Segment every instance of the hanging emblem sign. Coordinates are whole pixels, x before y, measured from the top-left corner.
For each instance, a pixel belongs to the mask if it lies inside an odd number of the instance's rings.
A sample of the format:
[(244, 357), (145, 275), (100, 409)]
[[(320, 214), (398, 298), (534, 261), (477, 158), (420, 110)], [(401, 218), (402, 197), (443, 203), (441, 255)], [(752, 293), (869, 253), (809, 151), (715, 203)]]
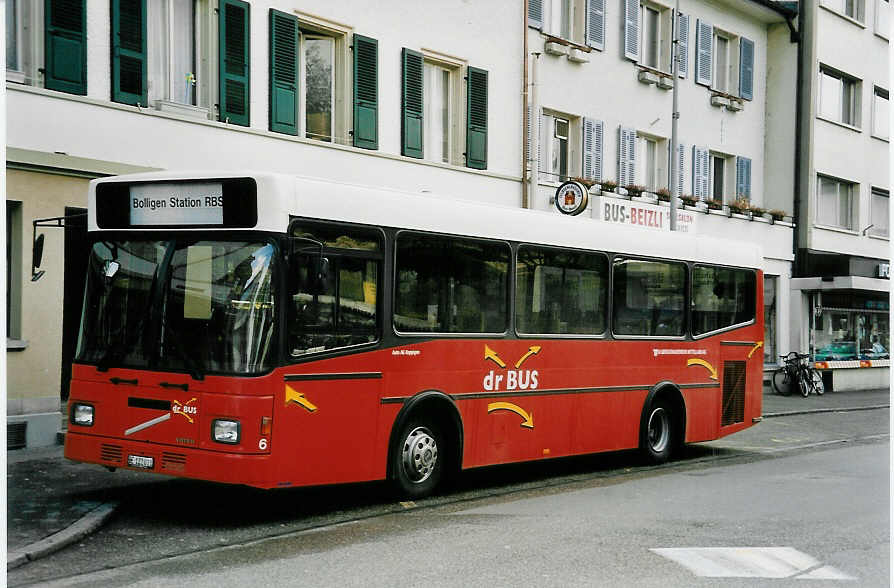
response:
[(581, 183), (574, 181), (566, 181), (557, 188), (555, 198), (555, 204), (560, 213), (573, 216), (578, 215), (586, 209), (589, 197), (588, 190)]
[(131, 226), (223, 225), (223, 188), (221, 183), (147, 183), (130, 185), (129, 203), (130, 213), (129, 218)]

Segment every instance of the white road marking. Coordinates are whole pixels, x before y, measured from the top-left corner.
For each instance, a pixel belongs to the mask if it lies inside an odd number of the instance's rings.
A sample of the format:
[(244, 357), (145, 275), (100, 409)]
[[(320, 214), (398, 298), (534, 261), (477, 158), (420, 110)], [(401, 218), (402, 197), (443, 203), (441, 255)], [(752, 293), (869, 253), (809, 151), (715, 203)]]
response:
[(685, 567), (698, 576), (705, 577), (779, 578), (842, 580), (854, 580), (857, 579), (831, 566), (826, 566), (814, 558), (791, 547), (716, 547), (712, 548), (656, 548), (650, 550)]
[(165, 421), (171, 418), (171, 413), (168, 413), (161, 416), (145, 422), (128, 429), (123, 433), (127, 436), (145, 429)]

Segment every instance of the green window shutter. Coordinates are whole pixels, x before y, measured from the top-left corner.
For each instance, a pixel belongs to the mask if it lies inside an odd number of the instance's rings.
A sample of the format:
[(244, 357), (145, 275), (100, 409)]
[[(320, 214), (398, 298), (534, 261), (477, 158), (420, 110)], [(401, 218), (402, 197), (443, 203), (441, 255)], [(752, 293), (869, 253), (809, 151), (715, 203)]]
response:
[(298, 95), (299, 81), (298, 56), (299, 36), (298, 19), (293, 15), (271, 9), (269, 14), (270, 62), (270, 91), (269, 122), (271, 131), (297, 135), (298, 111)]
[(354, 34), (354, 66), (353, 70), (354, 92), (353, 125), (353, 146), (368, 149), (378, 149), (377, 117), (378, 97), (378, 74), (377, 70), (378, 52), (378, 41), (374, 39)]
[(467, 73), (467, 98), (466, 159), (467, 167), (478, 169), (487, 169), (487, 131), (488, 109), (488, 71), (469, 66)]
[(424, 66), (423, 57), (421, 53), (403, 47), (402, 52), (402, 87), (401, 98), (402, 114), (401, 118), (402, 126), (402, 133), (401, 150), (402, 155), (417, 158), (423, 158), (423, 129), (424, 107), (423, 102), (424, 80), (423, 76)]
[(80, 95), (87, 95), (86, 66), (86, 0), (45, 0), (45, 88)]
[(148, 106), (147, 90), (146, 5), (145, 0), (112, 0), (111, 8), (112, 32), (111, 46), (112, 54), (112, 67), (111, 76), (113, 101), (133, 105)]
[(240, 0), (221, 0), (219, 11), (219, 120), (242, 126), (249, 126), (250, 117), (249, 86), (250, 81), (249, 70), (249, 54), (250, 8), (249, 4)]

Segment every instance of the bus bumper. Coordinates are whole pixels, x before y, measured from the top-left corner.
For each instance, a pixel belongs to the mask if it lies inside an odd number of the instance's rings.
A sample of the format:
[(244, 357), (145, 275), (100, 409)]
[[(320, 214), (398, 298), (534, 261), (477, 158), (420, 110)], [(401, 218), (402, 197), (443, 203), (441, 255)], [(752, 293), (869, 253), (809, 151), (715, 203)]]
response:
[(117, 468), (225, 483), (240, 484), (261, 488), (292, 486), (291, 482), (278, 482), (273, 475), (273, 462), (270, 455), (247, 455), (127, 441), (121, 439), (84, 434), (70, 431), (65, 435), (64, 456), (73, 461), (96, 464), (110, 468)]

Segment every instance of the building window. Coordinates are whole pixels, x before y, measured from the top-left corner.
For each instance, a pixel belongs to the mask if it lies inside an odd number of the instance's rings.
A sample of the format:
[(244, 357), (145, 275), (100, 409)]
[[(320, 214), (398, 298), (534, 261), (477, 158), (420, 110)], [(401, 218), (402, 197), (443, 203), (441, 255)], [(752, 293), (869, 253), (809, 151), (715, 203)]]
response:
[(889, 18), (890, 6), (889, 0), (876, 0), (875, 4), (876, 8), (875, 21), (875, 33), (886, 39), (889, 39), (890, 29), (890, 22)]
[(453, 77), (451, 70), (437, 63), (426, 61), (424, 65), (424, 105), (425, 109), (424, 120), (425, 125), (424, 134), (424, 151), (425, 159), (432, 161), (447, 163), (451, 161), (452, 127), (451, 112), (451, 104)]
[(887, 140), (889, 137), (889, 91), (875, 86), (873, 96), (873, 112), (872, 135), (879, 138)]
[(665, 185), (661, 180), (664, 176), (663, 171), (665, 160), (663, 156), (666, 151), (665, 140), (643, 135), (638, 133), (636, 137), (636, 147), (634, 171), (635, 178), (634, 183), (645, 187), (650, 190), (655, 190)]
[(21, 57), (19, 47), (22, 37), (20, 26), (22, 18), (21, 9), (21, 0), (7, 0), (5, 4), (6, 10), (6, 62), (7, 76), (9, 77), (11, 73), (22, 73)]
[(818, 176), (817, 185), (816, 224), (852, 230), (853, 226), (853, 208), (854, 194), (856, 190), (856, 184), (823, 176)]
[(871, 191), (870, 204), (870, 227), (869, 234), (876, 236), (888, 238), (889, 236), (890, 211), (889, 204), (889, 191), (879, 188), (873, 187)]
[(654, 4), (641, 4), (641, 15), (642, 31), (640, 64), (655, 69), (667, 72), (671, 72), (671, 49), (672, 33), (671, 18), (672, 10), (666, 7)]
[(765, 275), (763, 288), (764, 308), (764, 321), (765, 331), (763, 352), (764, 354), (764, 365), (777, 364), (778, 360), (777, 347), (777, 306), (778, 276), (771, 276)]
[(168, 102), (186, 105), (199, 105), (197, 86), (198, 78), (197, 65), (196, 3), (179, 0), (156, 0), (148, 3), (147, 8), (149, 50), (148, 61), (148, 94), (150, 102), (158, 107), (160, 102)]
[(739, 58), (739, 47), (738, 38), (722, 32), (715, 29), (713, 89), (723, 93), (738, 95), (737, 78)]
[(21, 339), (21, 303), (22, 271), (22, 202), (6, 200), (6, 321), (7, 327), (6, 338)]
[(860, 22), (864, 22), (864, 0), (822, 0), (822, 4), (826, 7), (847, 17)]
[(540, 163), (540, 173), (544, 175), (547, 182), (561, 182), (567, 180), (572, 171), (569, 166), (571, 149), (570, 142), (572, 126), (575, 126), (574, 121), (566, 115), (543, 114), (541, 120)]
[(334, 129), (335, 95), (335, 38), (301, 32), (300, 41), (300, 68), (301, 74), (299, 100), (300, 118), (304, 126), (304, 137), (329, 142), (333, 141)]
[(731, 168), (733, 164), (734, 158), (725, 154), (712, 152), (710, 154), (710, 193), (711, 199), (721, 202), (727, 203), (736, 199), (735, 195), (730, 195), (731, 191), (733, 176)]
[(819, 110), (820, 117), (836, 122), (856, 127), (860, 126), (860, 114), (859, 110), (860, 82), (854, 78), (825, 67), (820, 67)]

